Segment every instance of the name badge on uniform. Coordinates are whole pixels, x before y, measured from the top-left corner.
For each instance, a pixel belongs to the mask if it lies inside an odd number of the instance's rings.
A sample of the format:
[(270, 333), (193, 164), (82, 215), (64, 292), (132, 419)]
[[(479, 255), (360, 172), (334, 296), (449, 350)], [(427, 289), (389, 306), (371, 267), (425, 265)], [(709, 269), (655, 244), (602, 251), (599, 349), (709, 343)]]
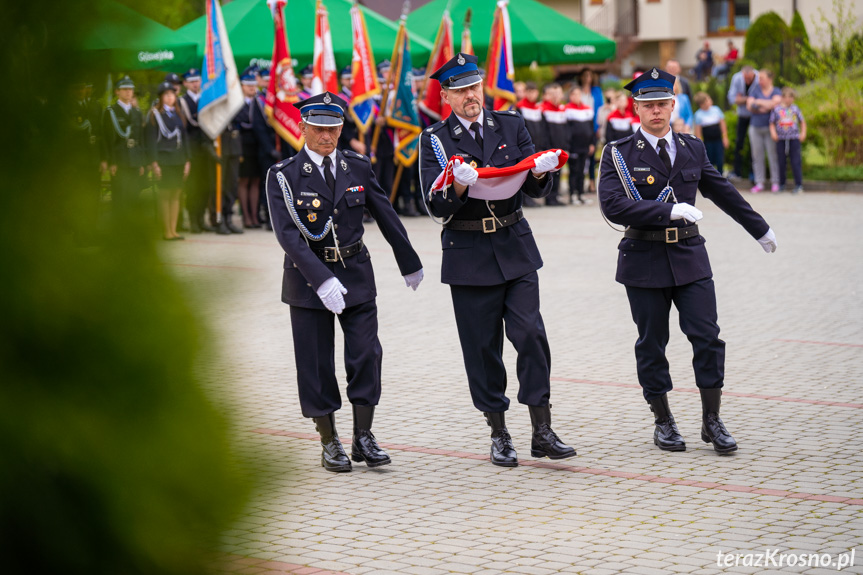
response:
[(300, 192), (301, 197), (302, 196), (317, 197), (318, 195), (318, 193), (312, 192), (307, 192), (303, 191), (305, 192)]
[(648, 172), (650, 171), (650, 167), (634, 167), (633, 170), (634, 172), (638, 172), (643, 171)]

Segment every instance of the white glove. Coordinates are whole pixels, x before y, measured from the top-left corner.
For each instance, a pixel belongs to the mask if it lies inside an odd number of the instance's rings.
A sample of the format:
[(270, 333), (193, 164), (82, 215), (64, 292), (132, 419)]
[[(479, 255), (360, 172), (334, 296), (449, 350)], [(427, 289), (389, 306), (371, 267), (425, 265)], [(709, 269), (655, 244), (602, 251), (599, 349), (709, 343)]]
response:
[(761, 238), (758, 241), (766, 253), (772, 253), (776, 251), (778, 245), (775, 234), (771, 228), (769, 228), (765, 235)]
[(330, 311), (336, 314), (340, 314), (345, 308), (345, 303), (343, 295), (347, 293), (346, 289), (337, 278), (333, 277), (323, 282), (316, 292), (326, 308)]
[(415, 292), (424, 277), (423, 269), (422, 268), (416, 272), (403, 276), (407, 287), (412, 288)]
[(673, 205), (670, 219), (674, 220), (679, 219), (684, 219), (688, 222), (693, 223), (703, 218), (702, 212), (690, 204), (684, 203), (678, 203)]
[(540, 175), (547, 172), (554, 171), (558, 169), (559, 156), (562, 151), (558, 150), (557, 151), (544, 153), (535, 159), (535, 167), (531, 170), (534, 175)]
[(453, 175), (456, 182), (465, 186), (470, 186), (474, 184), (478, 177), (478, 172), (470, 165), (458, 160), (455, 161), (453, 171)]

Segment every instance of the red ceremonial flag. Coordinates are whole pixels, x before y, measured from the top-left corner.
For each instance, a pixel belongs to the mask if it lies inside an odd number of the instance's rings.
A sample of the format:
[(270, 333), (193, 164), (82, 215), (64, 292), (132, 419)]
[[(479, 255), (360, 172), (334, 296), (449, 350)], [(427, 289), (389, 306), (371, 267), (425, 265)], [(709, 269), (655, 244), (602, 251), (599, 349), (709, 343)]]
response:
[(494, 110), (506, 110), (512, 108), (516, 103), (514, 91), (514, 69), (508, 8), (508, 0), (498, 0), (491, 31), (486, 68), (485, 93), (494, 98)]
[(352, 81), (351, 90), (352, 96), (349, 106), (349, 112), (355, 123), (362, 139), (369, 129), (374, 119), (375, 103), (373, 98), (381, 93), (381, 89), (377, 76), (374, 58), (370, 43), (363, 13), (356, 3), (350, 10), (352, 23), (353, 37)]
[(322, 1), (318, 0), (316, 11), (315, 37), (314, 41), (313, 78), (310, 93), (316, 95), (328, 91), (335, 94), (339, 93), (339, 84), (334, 55), (331, 35), (328, 20), (328, 13)]
[(435, 120), (446, 119), (450, 113), (451, 109), (442, 99), (440, 94), (441, 90), (440, 83), (436, 80), (430, 79), (429, 76), (454, 57), (452, 22), (448, 10), (445, 10), (426, 69), (426, 80), (424, 89), (418, 100), (420, 109), (427, 115)]
[(294, 74), (285, 30), (283, 10), (288, 0), (268, 0), (275, 23), (275, 37), (272, 61), (273, 66), (266, 94), (266, 100), (265, 111), (275, 131), (296, 150), (302, 149), (304, 142), (299, 126), (301, 118), (300, 111), (292, 105), (299, 100), (298, 96), (301, 86)]

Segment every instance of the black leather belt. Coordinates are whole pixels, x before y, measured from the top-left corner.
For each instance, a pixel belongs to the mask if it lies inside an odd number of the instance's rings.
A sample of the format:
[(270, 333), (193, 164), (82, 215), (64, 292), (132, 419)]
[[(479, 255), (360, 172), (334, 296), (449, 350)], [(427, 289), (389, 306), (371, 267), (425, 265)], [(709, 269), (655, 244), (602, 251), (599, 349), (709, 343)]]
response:
[(343, 259), (359, 254), (364, 246), (362, 239), (355, 243), (347, 246), (340, 246), (337, 252), (336, 247), (312, 248), (313, 252), (325, 262), (330, 263), (334, 263), (339, 260), (339, 256)]
[(653, 231), (634, 229), (630, 228), (625, 231), (624, 237), (631, 239), (653, 241), (659, 241), (667, 243), (677, 243), (679, 239), (684, 239), (699, 236), (698, 225), (685, 226), (680, 228), (674, 227), (668, 228), (661, 230), (651, 230)]
[(524, 218), (523, 211), (520, 207), (516, 212), (502, 217), (490, 217), (479, 220), (451, 220), (443, 227), (457, 231), (482, 231), (485, 233), (492, 233), (497, 231), (498, 229), (511, 226)]

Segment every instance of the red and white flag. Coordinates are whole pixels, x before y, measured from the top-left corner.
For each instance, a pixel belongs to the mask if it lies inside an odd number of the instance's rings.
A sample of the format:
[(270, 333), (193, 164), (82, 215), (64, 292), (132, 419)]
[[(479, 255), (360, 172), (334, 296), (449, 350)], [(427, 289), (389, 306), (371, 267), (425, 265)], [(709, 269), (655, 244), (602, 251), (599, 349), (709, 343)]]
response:
[[(513, 166), (503, 168), (485, 167), (475, 168), (478, 174), (478, 180), (468, 188), (468, 197), (483, 200), (502, 200), (512, 197), (522, 186), (528, 175), (528, 171), (535, 167), (535, 161), (538, 157), (547, 152), (559, 152), (557, 169), (563, 168), (568, 159), (568, 152), (557, 149), (538, 152), (522, 160)], [(448, 161), (444, 169), (434, 182), (431, 188), (429, 195), (444, 191), (454, 182), (453, 169), (456, 161), (465, 162), (461, 156), (453, 155)]]
[(418, 101), (418, 105), (422, 112), (436, 121), (446, 119), (451, 111), (449, 105), (443, 102), (440, 94), (441, 90), (440, 83), (436, 80), (430, 79), (429, 76), (454, 57), (452, 22), (448, 10), (445, 10), (426, 69), (426, 80), (424, 90)]
[(337, 94), (339, 90), (338, 74), (334, 56), (332, 40), (328, 20), (328, 13), (322, 1), (317, 0), (313, 65), (313, 78), (310, 93), (316, 95), (327, 91)]
[(298, 94), (302, 86), (294, 75), (290, 53), (286, 35), (284, 20), (284, 10), (287, 0), (267, 0), (271, 9), (275, 26), (275, 36), (270, 81), (267, 89), (265, 111), (275, 131), (296, 150), (302, 149), (304, 142), (299, 126), (301, 118), (300, 111), (292, 105), (299, 100)]

